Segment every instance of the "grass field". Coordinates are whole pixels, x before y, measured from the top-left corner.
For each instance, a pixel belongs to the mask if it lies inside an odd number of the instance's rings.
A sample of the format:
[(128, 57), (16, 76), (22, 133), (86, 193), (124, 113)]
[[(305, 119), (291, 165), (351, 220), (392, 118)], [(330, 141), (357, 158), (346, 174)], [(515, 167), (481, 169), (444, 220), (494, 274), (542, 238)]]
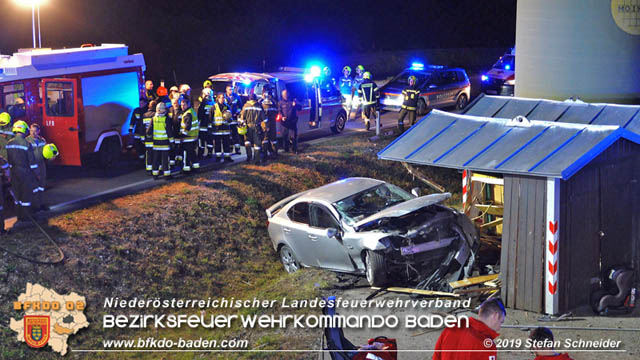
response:
[[(24, 289), (27, 282), (37, 283), (63, 294), (74, 292), (86, 297), (88, 305), (85, 314), (92, 325), (69, 338), (70, 349), (101, 349), (103, 339), (135, 339), (148, 336), (174, 338), (249, 339), (251, 349), (310, 349), (319, 347), (320, 330), (249, 330), (238, 327), (216, 330), (182, 328), (157, 330), (102, 329), (103, 314), (127, 314), (126, 310), (103, 309), (104, 297), (206, 299), (219, 297), (279, 299), (283, 297), (304, 299), (319, 296), (335, 276), (323, 271), (304, 271), (293, 275), (285, 274), (267, 236), (265, 208), (288, 195), (346, 177), (359, 176), (372, 177), (392, 182), (408, 190), (421, 184), (411, 178), (400, 164), (377, 160), (376, 153), (392, 139), (371, 142), (363, 135), (336, 138), (320, 144), (308, 145), (299, 156), (285, 155), (265, 166), (243, 164), (174, 181), (141, 193), (111, 200), (89, 208), (48, 219), (47, 228), (61, 245), (68, 259), (61, 265), (39, 266), (5, 255), (0, 258), (0, 358), (5, 359), (58, 358), (49, 348), (35, 350), (15, 341), (15, 333), (7, 327), (10, 317), (21, 318), (23, 314), (12, 310), (12, 303)], [(44, 240), (36, 230), (27, 229), (2, 238), (3, 245), (34, 255), (48, 253)], [(460, 176), (455, 170), (423, 169), (427, 175), (455, 194), (449, 204), (459, 204)], [(267, 353), (232, 353), (216, 358), (273, 358)], [(94, 353), (85, 356), (92, 358), (124, 358), (122, 353)], [(132, 359), (159, 358), (160, 354), (128, 354)], [(191, 352), (161, 358), (195, 358)], [(300, 354), (292, 354), (281, 358), (300, 358)], [(277, 308), (264, 312), (278, 312)]]

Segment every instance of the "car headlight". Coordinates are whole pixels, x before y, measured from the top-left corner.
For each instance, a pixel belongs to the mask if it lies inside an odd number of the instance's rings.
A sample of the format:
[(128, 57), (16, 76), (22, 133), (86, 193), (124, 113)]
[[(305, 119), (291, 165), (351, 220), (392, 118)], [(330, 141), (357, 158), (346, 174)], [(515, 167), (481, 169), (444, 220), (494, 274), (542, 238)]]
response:
[(505, 81), (505, 83), (506, 85), (515, 86), (515, 79), (513, 79)]

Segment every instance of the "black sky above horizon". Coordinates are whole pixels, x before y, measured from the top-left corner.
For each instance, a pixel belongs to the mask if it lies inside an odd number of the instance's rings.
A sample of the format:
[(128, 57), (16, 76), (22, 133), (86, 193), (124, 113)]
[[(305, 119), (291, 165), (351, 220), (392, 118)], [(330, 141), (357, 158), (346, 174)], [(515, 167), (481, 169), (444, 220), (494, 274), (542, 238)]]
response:
[[(511, 47), (515, 41), (516, 0), (402, 1), (328, 1), (322, 0), (300, 1), (278, 0), (269, 1), (195, 0), (173, 1), (154, 0), (47, 0), (41, 8), (42, 47), (75, 47), (85, 43), (123, 43), (128, 45), (131, 53), (142, 52), (145, 56), (148, 77), (172, 79), (174, 70), (181, 81), (199, 79), (219, 71), (262, 70), (263, 60), (267, 67), (298, 65), (306, 58), (317, 56), (326, 58), (338, 54), (437, 48), (478, 47)], [(31, 11), (12, 0), (0, 0), (0, 53), (7, 54), (32, 45)]]

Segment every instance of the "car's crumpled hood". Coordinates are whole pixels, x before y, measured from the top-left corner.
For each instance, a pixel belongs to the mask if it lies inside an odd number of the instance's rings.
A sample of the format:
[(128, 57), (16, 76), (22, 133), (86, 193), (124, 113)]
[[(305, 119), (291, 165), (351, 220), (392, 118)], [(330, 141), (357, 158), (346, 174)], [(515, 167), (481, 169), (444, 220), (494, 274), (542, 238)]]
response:
[(365, 218), (355, 224), (355, 228), (357, 229), (366, 224), (383, 218), (395, 217), (399, 217), (410, 213), (421, 208), (443, 202), (451, 197), (451, 193), (441, 193), (437, 194), (432, 194), (408, 200), (385, 209), (375, 214)]

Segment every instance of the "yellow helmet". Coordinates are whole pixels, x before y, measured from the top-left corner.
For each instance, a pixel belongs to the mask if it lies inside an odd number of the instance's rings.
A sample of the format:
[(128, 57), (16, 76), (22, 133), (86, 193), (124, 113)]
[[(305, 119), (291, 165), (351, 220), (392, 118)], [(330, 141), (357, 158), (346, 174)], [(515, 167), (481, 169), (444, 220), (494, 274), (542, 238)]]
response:
[(371, 79), (371, 73), (369, 72), (365, 72), (363, 75), (363, 79)]
[(237, 130), (239, 135), (246, 135), (248, 131), (248, 128), (246, 124), (242, 124), (244, 125), (238, 125)]
[(54, 158), (59, 155), (58, 149), (57, 148), (55, 144), (51, 143), (52, 144), (46, 144), (43, 148), (43, 154), (42, 154), (45, 159), (50, 159)]
[(28, 128), (27, 122), (20, 120), (14, 123), (12, 130), (13, 133), (17, 133), (19, 132), (25, 134)]
[(203, 83), (203, 87), (206, 88), (208, 87), (206, 86), (212, 86), (212, 82), (209, 80), (205, 80)]
[(3, 113), (0, 113), (0, 126), (4, 126), (9, 125), (11, 121), (11, 117), (9, 113), (5, 112), (1, 112)]

